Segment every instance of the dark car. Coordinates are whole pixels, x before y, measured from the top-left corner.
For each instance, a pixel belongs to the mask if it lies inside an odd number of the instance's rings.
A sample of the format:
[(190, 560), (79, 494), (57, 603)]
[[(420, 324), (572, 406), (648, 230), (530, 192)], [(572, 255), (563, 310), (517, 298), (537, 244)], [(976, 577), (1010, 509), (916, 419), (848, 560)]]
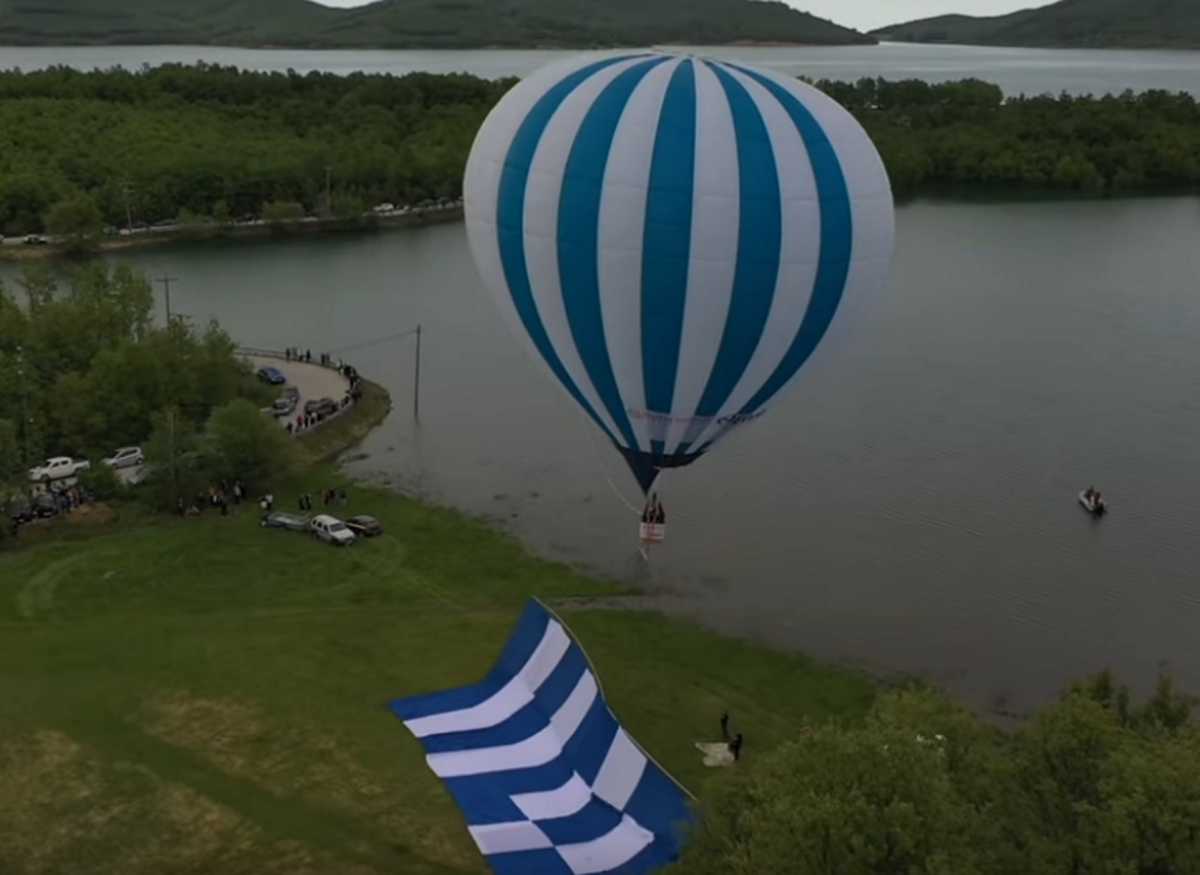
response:
[(6, 514), (11, 521), (15, 523), (21, 524), (29, 522), (33, 520), (35, 515), (33, 508), (28, 501), (21, 499), (17, 499), (10, 502), (6, 509)]
[(285, 375), (275, 367), (267, 366), (257, 370), (257, 375), (260, 380), (271, 385), (281, 385), (287, 382)]
[(280, 528), (292, 531), (307, 531), (309, 519), (303, 517), (281, 512), (271, 512), (263, 516), (260, 522), (260, 526), (271, 528)]
[(55, 516), (59, 513), (59, 506), (55, 496), (48, 494), (42, 494), (35, 497), (32, 501), (32, 510), (35, 516), (39, 518), (47, 518)]
[(345, 524), (354, 534), (363, 537), (371, 537), (382, 535), (384, 530), (382, 526), (374, 517), (367, 515), (359, 515), (347, 519)]
[(313, 399), (306, 402), (304, 408), (305, 413), (311, 415), (330, 415), (334, 413), (338, 410), (338, 404), (332, 399), (327, 397), (319, 399)]

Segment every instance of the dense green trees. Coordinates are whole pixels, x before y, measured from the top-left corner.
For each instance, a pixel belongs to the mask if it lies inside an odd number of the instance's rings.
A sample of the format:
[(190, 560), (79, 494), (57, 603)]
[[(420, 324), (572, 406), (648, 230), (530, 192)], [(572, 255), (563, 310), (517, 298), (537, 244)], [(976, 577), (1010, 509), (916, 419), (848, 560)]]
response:
[(915, 193), (935, 188), (987, 188), (1000, 191), (1045, 190), (1113, 193), (1148, 190), (1195, 190), (1200, 183), (1200, 107), (1191, 95), (1154, 91), (1101, 97), (1043, 96), (1005, 98), (998, 86), (975, 80), (932, 85), (916, 80), (894, 82), (865, 78), (855, 83), (821, 81), (818, 85), (857, 116), (877, 143), (898, 193)]
[(169, 221), (181, 216), (225, 219), (259, 215), (267, 202), (300, 203), (309, 214), (321, 211), (328, 181), (337, 204), (404, 202), (459, 195), (466, 153), (485, 114), (509, 85), (462, 75), (352, 76), (257, 73), (200, 65), (84, 73), (62, 68), (28, 73), (0, 72), (0, 234), (15, 235), (45, 230), (49, 212), (65, 199), (76, 205), (85, 194), (98, 208), (108, 226)]
[[(0, 72), (0, 233), (14, 235), (56, 229), (81, 243), (97, 228), (94, 206), (108, 226), (178, 220), (193, 225), (265, 214), (275, 221), (303, 212), (345, 217), (379, 202), (410, 203), (459, 195), (465, 159), (482, 118), (511, 84), (467, 76), (414, 74), (403, 76), (256, 73), (221, 67), (170, 65), (134, 73), (120, 69), (86, 74), (63, 68), (28, 73)], [(900, 194), (950, 187), (1106, 192), (1193, 189), (1200, 181), (1200, 110), (1191, 95), (1154, 92), (1103, 97), (1004, 97), (998, 87), (973, 80), (938, 85), (865, 79), (856, 83), (822, 82), (819, 86), (854, 112), (875, 139)]]
[[(235, 358), (233, 342), (215, 323), (197, 331), (179, 319), (166, 328), (156, 328), (151, 322), (152, 294), (146, 278), (126, 267), (109, 268), (98, 262), (71, 270), (61, 277), (43, 268), (26, 270), (21, 281), (26, 306), (19, 306), (11, 293), (0, 287), (0, 408), (7, 424), (0, 424), (0, 451), (5, 467), (20, 471), (49, 454), (67, 454), (95, 458), (123, 445), (136, 444), (150, 436), (155, 415), (168, 406), (176, 406), (190, 423), (204, 423), (213, 410), (242, 396), (265, 400), (248, 367)], [(15, 443), (17, 465), (3, 450)]]
[(1191, 703), (1164, 679), (1146, 706), (1133, 708), (1127, 690), (1116, 689), (1108, 673), (1077, 687), (1012, 734), (986, 725), (937, 693), (905, 690), (883, 696), (863, 726), (817, 728), (758, 761), (745, 760), (736, 773), (721, 779), (703, 807), (701, 827), (676, 870), (693, 875), (749, 875), (766, 871), (850, 875), (886, 872), (961, 875), (1104, 872), (1149, 875), (1200, 871), (1200, 729), (1190, 722)]

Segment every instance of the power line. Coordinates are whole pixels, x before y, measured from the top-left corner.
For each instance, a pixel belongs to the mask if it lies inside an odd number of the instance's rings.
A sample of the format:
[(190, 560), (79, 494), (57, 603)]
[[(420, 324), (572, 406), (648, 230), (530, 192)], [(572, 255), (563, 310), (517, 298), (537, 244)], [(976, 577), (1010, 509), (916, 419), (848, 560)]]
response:
[(357, 351), (419, 334), (421, 329), (418, 327), (395, 334), (367, 341), (336, 349), (331, 350), (328, 354), (335, 355), (342, 355), (349, 352)]

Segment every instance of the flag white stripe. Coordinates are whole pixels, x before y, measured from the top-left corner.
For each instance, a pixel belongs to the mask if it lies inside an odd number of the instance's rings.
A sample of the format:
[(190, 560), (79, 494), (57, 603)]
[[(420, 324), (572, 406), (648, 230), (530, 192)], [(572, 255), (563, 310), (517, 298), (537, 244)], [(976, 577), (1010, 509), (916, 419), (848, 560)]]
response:
[(435, 714), (406, 721), (406, 726), (418, 738), (447, 733), (483, 729), (498, 725), (511, 717), (533, 700), (533, 694), (545, 681), (561, 661), (570, 646), (570, 639), (558, 622), (549, 621), (540, 642), (527, 662), (513, 678), (487, 700), (469, 708)]
[(483, 855), (499, 854), (541, 849), (553, 848), (553, 843), (535, 824), (525, 821), (518, 821), (469, 827), (469, 832)]
[(570, 779), (561, 786), (553, 790), (512, 795), (511, 800), (522, 813), (532, 820), (546, 820), (571, 816), (585, 807), (592, 798), (592, 790), (578, 773), (573, 773)]
[(638, 854), (654, 840), (654, 835), (626, 814), (618, 826), (603, 836), (588, 842), (560, 845), (556, 849), (575, 875), (588, 875), (618, 869)]
[(431, 754), (427, 755), (427, 763), (435, 774), (443, 778), (482, 774), (541, 766), (561, 755), (564, 746), (576, 732), (598, 694), (596, 682), (590, 672), (585, 672), (565, 702), (551, 718), (549, 725), (529, 738), (512, 744)]
[(596, 796), (618, 810), (623, 810), (635, 791), (644, 773), (647, 763), (646, 757), (622, 729), (619, 728), (594, 782), (593, 791)]

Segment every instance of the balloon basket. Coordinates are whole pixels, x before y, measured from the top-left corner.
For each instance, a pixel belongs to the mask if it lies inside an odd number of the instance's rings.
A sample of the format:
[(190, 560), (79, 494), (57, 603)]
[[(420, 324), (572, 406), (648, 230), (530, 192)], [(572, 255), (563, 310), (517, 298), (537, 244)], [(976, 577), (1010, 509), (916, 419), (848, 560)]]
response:
[(666, 525), (657, 523), (641, 523), (639, 527), (640, 540), (646, 544), (654, 544), (664, 542), (666, 533)]

